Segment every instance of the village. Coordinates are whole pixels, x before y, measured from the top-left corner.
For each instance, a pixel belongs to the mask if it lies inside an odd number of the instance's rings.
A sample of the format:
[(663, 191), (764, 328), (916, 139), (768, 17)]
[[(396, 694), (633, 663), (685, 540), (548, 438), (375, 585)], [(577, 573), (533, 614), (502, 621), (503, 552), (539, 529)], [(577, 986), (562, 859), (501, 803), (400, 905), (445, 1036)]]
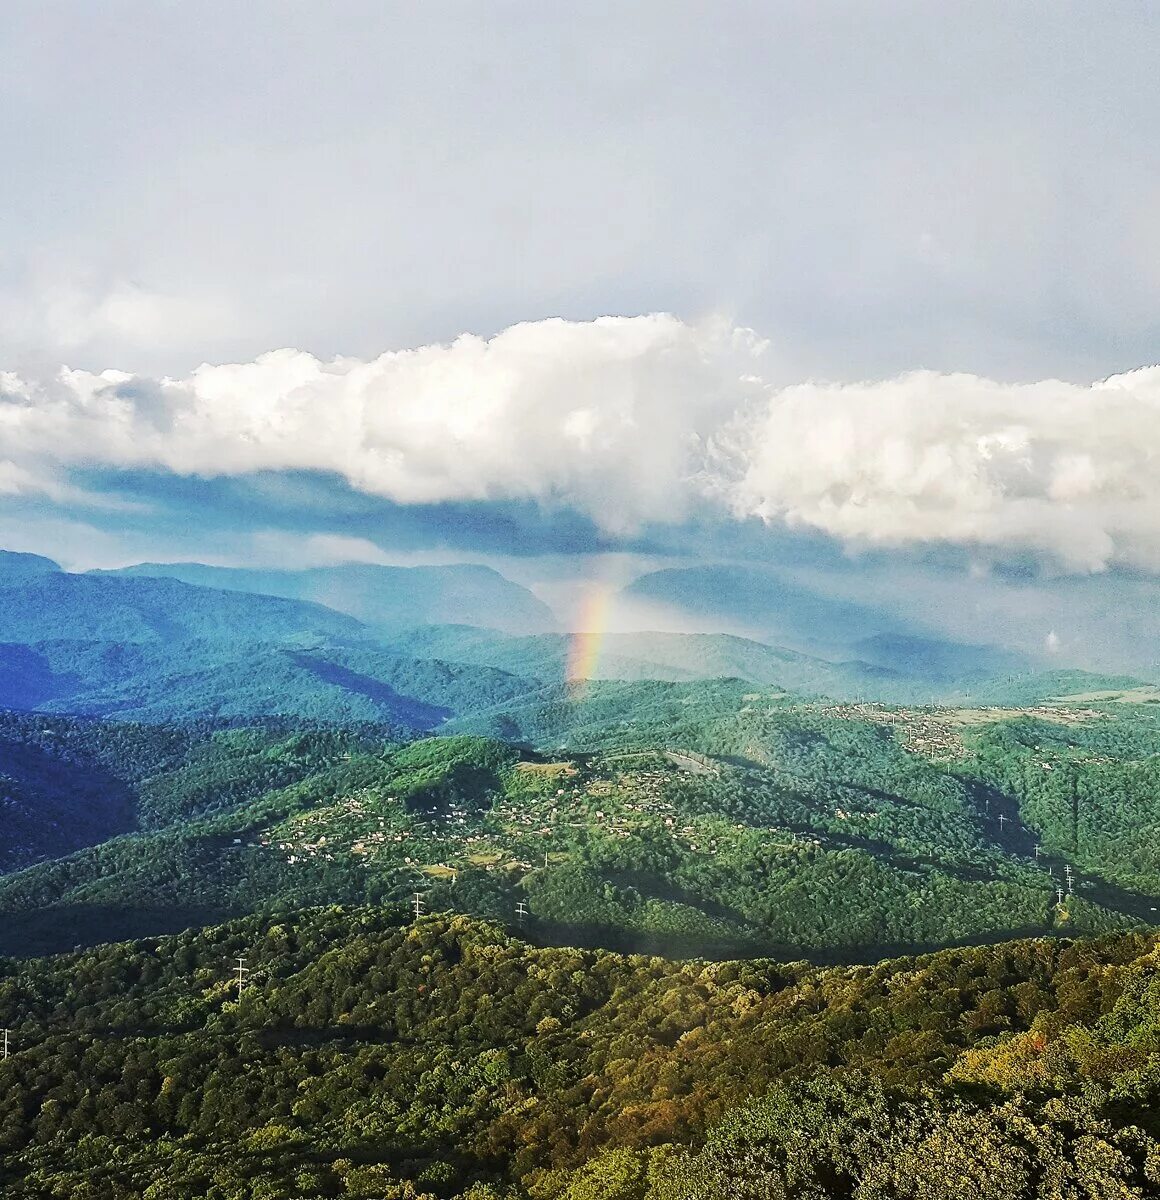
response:
[[(595, 837), (629, 839), (646, 825), (665, 831), (675, 844), (692, 853), (715, 854), (724, 829), (742, 832), (749, 827), (682, 813), (667, 795), (673, 782), (683, 776), (708, 777), (720, 769), (706, 756), (684, 751), (626, 751), (583, 761), (518, 762), (488, 808), (452, 801), (432, 814), (410, 811), (397, 797), (374, 787), (357, 790), (323, 807), (298, 814), (263, 833), (257, 842), (282, 854), (288, 864), (349, 861), (455, 882), (458, 872), (467, 867), (517, 876), (567, 859), (574, 843)], [(787, 846), (797, 839), (786, 830), (780, 835)]]
[(1029, 717), (1064, 725), (1107, 719), (1109, 714), (1087, 707), (1072, 707), (1061, 704), (1042, 704), (1018, 709), (1000, 706), (982, 706), (975, 708), (940, 706), (908, 707), (869, 702), (851, 702), (802, 706), (829, 719), (856, 721), (889, 727), (902, 749), (938, 761), (962, 760), (970, 756), (962, 731), (966, 728), (1002, 720)]

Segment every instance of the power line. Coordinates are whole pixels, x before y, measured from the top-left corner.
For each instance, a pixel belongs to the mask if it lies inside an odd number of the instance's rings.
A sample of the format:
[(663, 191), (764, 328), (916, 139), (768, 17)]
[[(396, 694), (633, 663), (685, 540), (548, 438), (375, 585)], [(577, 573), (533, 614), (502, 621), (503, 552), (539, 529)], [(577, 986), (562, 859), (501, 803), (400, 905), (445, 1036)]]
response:
[(246, 961), (243, 955), (236, 956), (235, 977), (235, 981), (238, 991), (239, 999), (247, 978), (251, 974), (250, 970), (246, 965)]

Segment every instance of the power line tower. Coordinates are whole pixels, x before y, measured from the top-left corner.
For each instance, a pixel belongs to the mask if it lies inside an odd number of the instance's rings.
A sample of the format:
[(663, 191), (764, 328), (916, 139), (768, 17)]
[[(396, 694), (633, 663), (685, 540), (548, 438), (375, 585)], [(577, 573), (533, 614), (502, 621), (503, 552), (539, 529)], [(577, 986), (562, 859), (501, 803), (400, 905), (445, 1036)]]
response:
[(530, 914), (526, 903), (521, 900), (516, 904), (516, 915), (518, 923), (521, 927), (525, 924), (526, 920)]
[(1005, 825), (1005, 824), (1008, 819), (1004, 814), (999, 814), (998, 819), (1001, 834), (1003, 830)]
[(3, 1036), (2, 1045), (2, 1050), (0, 1050), (0, 1060), (7, 1060), (10, 1055), (10, 1032), (8, 1028), (4, 1028), (2, 1032)]
[(1056, 891), (1057, 899), (1057, 906), (1062, 908), (1062, 904), (1064, 897), (1064, 892), (1062, 887), (1057, 887)]
[(1073, 874), (1072, 869), (1069, 864), (1065, 864), (1064, 868), (1067, 891), (1069, 895), (1073, 893)]
[(246, 961), (244, 956), (240, 955), (236, 957), (234, 970), (235, 972), (235, 983), (237, 987), (239, 1000), (247, 979), (250, 974), (250, 970), (246, 965)]
[(417, 891), (413, 893), (412, 902), (412, 908), (415, 919), (417, 919), (423, 915), (425, 910), (424, 905), (424, 901), (421, 893)]

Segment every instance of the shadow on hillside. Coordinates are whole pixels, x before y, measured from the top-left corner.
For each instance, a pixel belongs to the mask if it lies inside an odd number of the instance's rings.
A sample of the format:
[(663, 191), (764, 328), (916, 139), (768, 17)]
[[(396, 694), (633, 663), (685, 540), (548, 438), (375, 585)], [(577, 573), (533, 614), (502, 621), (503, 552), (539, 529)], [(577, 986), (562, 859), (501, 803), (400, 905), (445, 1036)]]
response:
[(94, 905), (64, 905), (42, 908), (32, 912), (3, 915), (0, 925), (0, 955), (8, 957), (31, 957), (61, 953), (102, 943), (137, 939), (181, 932), (188, 929), (216, 924), (244, 914), (241, 910), (214, 907), (134, 908)]
[(454, 715), (451, 709), (428, 704), (412, 697), (401, 694), (389, 685), (379, 680), (303, 652), (291, 652), (288, 657), (299, 667), (307, 671), (322, 682), (368, 699), (386, 711), (393, 717), (421, 730), (435, 729)]

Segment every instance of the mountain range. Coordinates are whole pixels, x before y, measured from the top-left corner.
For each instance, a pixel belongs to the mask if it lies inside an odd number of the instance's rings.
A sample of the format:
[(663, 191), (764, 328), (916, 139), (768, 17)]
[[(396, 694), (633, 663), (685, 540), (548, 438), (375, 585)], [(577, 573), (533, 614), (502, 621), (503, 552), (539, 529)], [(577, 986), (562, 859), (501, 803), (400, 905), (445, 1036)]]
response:
[[(573, 635), (544, 629), (555, 618), (531, 592), (488, 568), (351, 566), (296, 572), (255, 572), (190, 564), (82, 573), (67, 572), (46, 558), (0, 552), (0, 706), (145, 721), (279, 717), (384, 722), (419, 731), (522, 700), (535, 705), (538, 690), (566, 679)], [(727, 677), (806, 695), (913, 703), (999, 695), (1015, 680), (1034, 674), (1035, 660), (993, 647), (963, 644), (890, 628), (887, 618), (810, 598), (803, 589), (768, 590), (769, 578), (755, 571), (731, 594), (725, 584), (742, 577), (705, 568), (656, 572), (625, 590), (690, 602), (711, 592), (771, 626), (780, 621), (801, 642), (830, 643), (835, 653), (811, 653), (732, 633), (589, 632), (599, 650), (587, 672), (595, 679), (674, 682)], [(333, 598), (346, 612), (304, 596)], [(496, 627), (505, 622), (522, 630), (518, 635)], [(248, 589), (279, 588), (288, 595)]]
[(120, 578), (172, 579), (205, 588), (263, 594), (319, 604), (351, 616), (375, 632), (390, 632), (422, 625), (464, 622), (510, 632), (537, 633), (557, 628), (553, 612), (529, 590), (509, 580), (490, 567), (470, 564), (404, 567), (350, 564), (299, 570), (259, 570), (186, 563), (162, 564), (146, 563), (99, 574)]

